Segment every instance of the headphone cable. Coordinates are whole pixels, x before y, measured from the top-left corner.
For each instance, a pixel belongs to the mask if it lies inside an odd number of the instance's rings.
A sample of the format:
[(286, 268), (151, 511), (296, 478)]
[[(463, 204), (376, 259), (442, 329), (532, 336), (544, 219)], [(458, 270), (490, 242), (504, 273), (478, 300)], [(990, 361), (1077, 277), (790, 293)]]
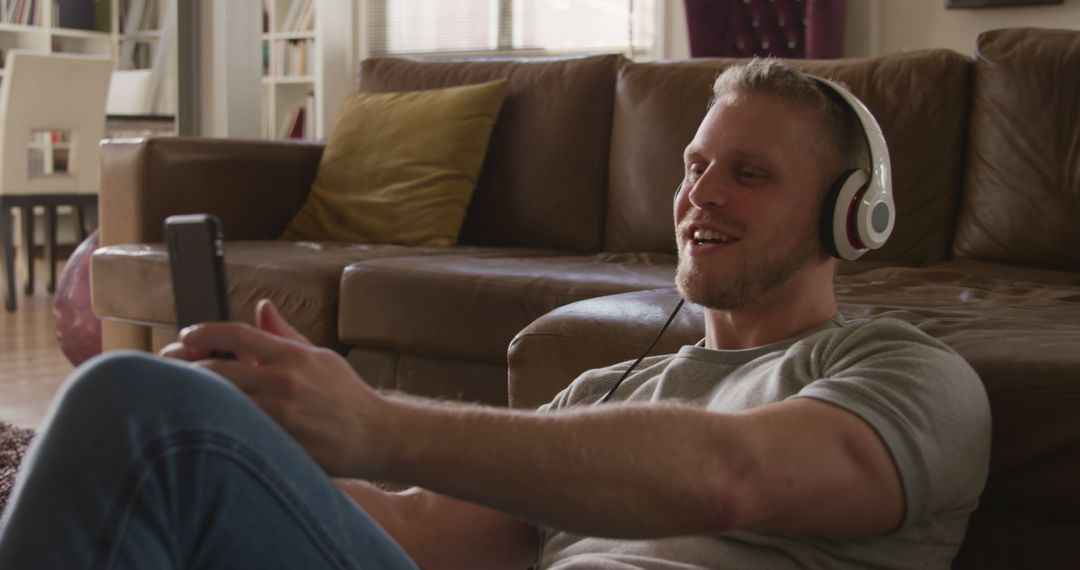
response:
[(610, 389), (602, 399), (597, 402), (599, 404), (606, 403), (612, 396), (621, 384), (627, 379), (630, 374), (654, 348), (664, 333), (672, 323), (684, 304), (685, 300), (681, 298), (678, 303), (663, 326), (646, 349), (642, 353), (630, 366)]

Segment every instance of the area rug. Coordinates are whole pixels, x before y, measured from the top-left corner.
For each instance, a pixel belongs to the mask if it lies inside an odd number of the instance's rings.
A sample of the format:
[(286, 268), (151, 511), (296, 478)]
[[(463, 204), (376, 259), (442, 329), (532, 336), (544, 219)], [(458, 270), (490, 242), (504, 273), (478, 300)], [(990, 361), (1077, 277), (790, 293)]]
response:
[(4, 422), (0, 421), (0, 513), (2, 513), (6, 504), (14, 482), (16, 472), (26, 450), (28, 444), (33, 435), (33, 430), (19, 428)]

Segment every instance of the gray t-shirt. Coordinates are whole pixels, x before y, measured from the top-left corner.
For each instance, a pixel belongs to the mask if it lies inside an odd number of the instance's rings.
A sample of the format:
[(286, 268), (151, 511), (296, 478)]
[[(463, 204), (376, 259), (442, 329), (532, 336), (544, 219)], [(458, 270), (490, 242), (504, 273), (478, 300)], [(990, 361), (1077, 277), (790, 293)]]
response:
[[(646, 358), (617, 391), (612, 400), (640, 402), (675, 401), (725, 414), (791, 398), (810, 397), (847, 409), (866, 421), (882, 437), (898, 468), (907, 509), (901, 526), (888, 534), (866, 539), (835, 539), (807, 536), (736, 532), (646, 540), (619, 540), (577, 536), (552, 530), (545, 531), (539, 569), (654, 570), (740, 568), (766, 569), (785, 568), (904, 568), (921, 569), (948, 568), (964, 536), (969, 515), (975, 509), (987, 476), (990, 438), (990, 414), (986, 393), (974, 370), (952, 350), (908, 324), (891, 318), (845, 323), (839, 315), (800, 336), (754, 349), (720, 351), (686, 345), (678, 354)], [(594, 404), (605, 394), (630, 363), (584, 373), (541, 411)]]

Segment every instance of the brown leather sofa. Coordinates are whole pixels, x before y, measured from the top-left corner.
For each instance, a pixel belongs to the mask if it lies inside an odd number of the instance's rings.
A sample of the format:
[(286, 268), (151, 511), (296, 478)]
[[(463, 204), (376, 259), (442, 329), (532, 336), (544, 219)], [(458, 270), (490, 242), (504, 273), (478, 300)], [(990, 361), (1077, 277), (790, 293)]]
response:
[[(149, 349), (171, 338), (171, 293), (160, 225), (167, 214), (210, 211), (224, 221), (231, 297), (238, 316), (249, 316), (257, 298), (271, 297), (314, 342), (339, 349), (361, 373), (377, 385), (429, 395), (532, 408), (548, 400), (583, 370), (633, 358), (643, 349), (675, 305), (671, 197), (681, 176), (681, 152), (704, 115), (711, 80), (728, 59), (632, 64), (617, 55), (526, 61), (421, 62), (380, 58), (363, 62), (358, 85), (363, 92), (432, 88), (507, 77), (510, 88), (458, 246), (440, 249), (383, 245), (291, 243), (275, 240), (303, 201), (320, 158), (320, 145), (187, 139), (110, 143), (104, 147), (101, 216), (103, 248), (93, 256), (94, 309), (105, 319), (105, 346)], [(890, 146), (899, 223), (888, 245), (859, 261), (842, 264), (836, 279), (841, 311), (848, 319), (884, 315), (908, 320), (957, 349), (978, 370), (989, 392), (995, 421), (991, 477), (956, 568), (1080, 568), (1080, 395), (1080, 48), (1079, 32), (1018, 29), (983, 34), (974, 59), (940, 49), (865, 59), (794, 62), (804, 70), (845, 80), (878, 116)], [(656, 349), (670, 352), (704, 335), (700, 308), (686, 307)]]

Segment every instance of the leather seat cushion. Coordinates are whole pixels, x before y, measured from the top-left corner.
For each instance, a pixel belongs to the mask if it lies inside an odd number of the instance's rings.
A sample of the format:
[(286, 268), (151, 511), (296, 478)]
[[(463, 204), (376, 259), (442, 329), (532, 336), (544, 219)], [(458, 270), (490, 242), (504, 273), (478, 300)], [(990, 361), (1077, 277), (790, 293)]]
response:
[[(341, 350), (345, 347), (338, 338), (338, 303), (342, 273), (350, 264), (367, 259), (422, 255), (429, 259), (443, 255), (465, 254), (476, 257), (487, 255), (509, 255), (523, 257), (534, 255), (557, 255), (561, 252), (545, 250), (471, 247), (411, 247), (383, 245), (273, 241), (226, 241), (226, 268), (233, 319), (253, 322), (254, 308), (259, 299), (268, 298), (274, 301), (289, 322), (316, 344)], [(162, 326), (175, 325), (175, 313), (167, 254), (162, 244), (108, 246), (95, 251), (92, 264), (92, 285), (95, 313), (102, 317)]]
[(588, 298), (673, 285), (675, 256), (648, 254), (599, 254), (590, 256), (523, 258), (510, 256), (481, 258), (465, 255), (366, 260), (348, 267), (342, 281), (341, 338), (346, 344), (382, 347), (434, 357), (449, 357), (477, 362), (505, 363), (507, 346), (516, 333), (532, 321), (560, 305)]

